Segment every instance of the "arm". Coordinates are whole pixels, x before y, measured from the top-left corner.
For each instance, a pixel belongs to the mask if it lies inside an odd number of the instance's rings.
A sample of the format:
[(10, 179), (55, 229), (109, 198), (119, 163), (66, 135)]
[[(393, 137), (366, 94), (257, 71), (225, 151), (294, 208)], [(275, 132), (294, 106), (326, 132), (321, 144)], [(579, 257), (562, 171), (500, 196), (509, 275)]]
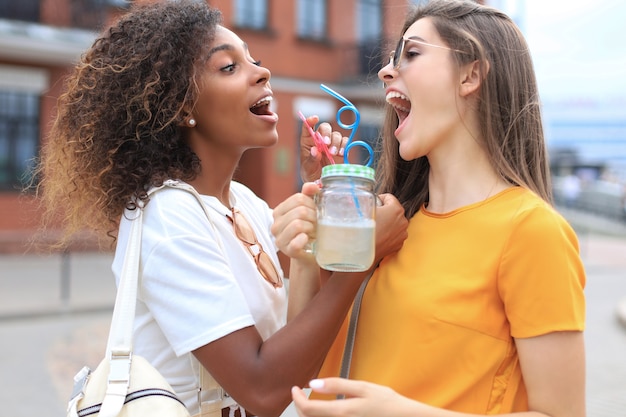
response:
[[(537, 417), (585, 417), (585, 365), (583, 332), (555, 332), (536, 337), (516, 340), (522, 371), (528, 394), (530, 412), (502, 414), (502, 416)], [(349, 415), (356, 415), (362, 417), (388, 415), (398, 417), (468, 417), (476, 415), (445, 410), (427, 405), (400, 395), (390, 388), (371, 383), (334, 378), (310, 381), (311, 388), (317, 392), (335, 395), (341, 393), (346, 395), (347, 400), (309, 400), (299, 387), (292, 387), (292, 395), (299, 417), (325, 417)]]
[(255, 415), (266, 416), (278, 416), (290, 402), (289, 390), (291, 386), (304, 383), (314, 376), (340, 327), (363, 277), (365, 273), (336, 273), (296, 317), (292, 318), (286, 325), (264, 342), (254, 326), (249, 326), (233, 332), (193, 351), (195, 356), (225, 390), (240, 404)]
[[(288, 324), (264, 342), (254, 326), (243, 328), (195, 350), (194, 354), (225, 390), (243, 406), (254, 414), (265, 416), (278, 416), (291, 401), (290, 388), (294, 385), (302, 385), (316, 374), (342, 323), (356, 293), (366, 273), (333, 273), (325, 285), (321, 286), (306, 305), (302, 301), (301, 313), (291, 318)], [(395, 198), (388, 196), (383, 200), (383, 205), (377, 213), (377, 231), (385, 229), (377, 239), (377, 257), (397, 251), (404, 241), (408, 224), (402, 207)], [(301, 250), (308, 239), (303, 239), (298, 245), (289, 243), (297, 242), (301, 232), (307, 235), (305, 222), (285, 222), (283, 230), (292, 234), (292, 240), (277, 239), (277, 244), (295, 251)], [(310, 197), (301, 195), (293, 198), (307, 206)], [(284, 213), (287, 218), (292, 214)], [(295, 225), (289, 228), (286, 224)]]
[(565, 332), (555, 332), (540, 336), (515, 340), (517, 347), (523, 376), (527, 389), (530, 409), (538, 411), (538, 415), (546, 415), (552, 417), (585, 417), (585, 354), (583, 333), (576, 331)]

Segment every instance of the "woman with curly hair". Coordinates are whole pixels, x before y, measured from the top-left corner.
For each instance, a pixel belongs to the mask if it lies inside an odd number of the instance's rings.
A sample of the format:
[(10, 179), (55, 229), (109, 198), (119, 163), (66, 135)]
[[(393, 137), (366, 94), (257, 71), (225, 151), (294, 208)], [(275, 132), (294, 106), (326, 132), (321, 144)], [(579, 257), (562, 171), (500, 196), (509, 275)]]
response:
[[(278, 416), (290, 402), (290, 386), (304, 383), (316, 374), (365, 273), (335, 273), (309, 304), (300, 303), (300, 294), (318, 286), (319, 270), (308, 274), (315, 260), (303, 255), (303, 244), (314, 231), (316, 216), (312, 197), (318, 186), (309, 184), (274, 210), (245, 186), (232, 180), (244, 150), (275, 145), (277, 116), (271, 109), (270, 72), (251, 57), (246, 45), (236, 34), (220, 25), (220, 13), (201, 1), (181, 0), (135, 6), (103, 33), (86, 52), (67, 81), (65, 93), (59, 98), (57, 118), (43, 152), (39, 173), (49, 224), (59, 216), (65, 232), (61, 245), (68, 242), (77, 231), (92, 230), (116, 243), (113, 271), (119, 281), (134, 210), (144, 207), (138, 298), (133, 340), (135, 353), (147, 359), (161, 372), (193, 415), (200, 409), (198, 395), (200, 366), (204, 367), (237, 403), (232, 410), (245, 408), (251, 415)], [(401, 247), (407, 222), (398, 201), (387, 194), (378, 210), (377, 258), (381, 258)], [(299, 258), (291, 262), (289, 295), (285, 289), (276, 249)], [(170, 186), (149, 195), (150, 190), (170, 182), (192, 185), (206, 205), (215, 228), (192, 193)], [(318, 129), (340, 150), (347, 140), (324, 123)], [(289, 300), (289, 320), (287, 324), (287, 296)]]
[[(302, 417), (344, 416), (445, 417), (482, 416), (585, 417), (585, 357), (583, 332), (585, 325), (585, 275), (575, 231), (551, 205), (550, 176), (541, 118), (541, 109), (530, 51), (519, 29), (505, 13), (469, 0), (433, 0), (421, 4), (407, 18), (389, 63), (378, 72), (385, 86), (387, 114), (382, 138), (383, 150), (377, 172), (380, 191), (393, 193), (404, 206), (409, 222), (408, 237), (401, 249), (383, 260), (370, 280), (363, 295), (348, 380), (338, 378), (346, 335), (341, 332), (327, 357), (318, 379), (310, 383), (315, 399), (308, 399), (298, 387), (293, 388), (295, 406)], [(326, 401), (319, 398), (333, 398), (340, 393), (348, 399)]]

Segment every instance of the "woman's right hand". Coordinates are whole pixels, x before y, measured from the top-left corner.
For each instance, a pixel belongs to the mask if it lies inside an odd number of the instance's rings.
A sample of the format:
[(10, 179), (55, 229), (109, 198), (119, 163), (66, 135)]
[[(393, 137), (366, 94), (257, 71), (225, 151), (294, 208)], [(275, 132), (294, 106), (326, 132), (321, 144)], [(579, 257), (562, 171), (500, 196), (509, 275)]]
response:
[[(304, 182), (313, 182), (320, 179), (322, 168), (331, 163), (325, 155), (316, 148), (313, 138), (303, 123), (300, 141), (300, 155), (301, 177)], [(332, 130), (332, 126), (328, 123), (324, 122), (318, 126), (317, 131), (321, 136), (333, 157), (332, 163), (342, 164), (345, 161), (343, 157), (348, 138), (344, 136), (340, 132)], [(319, 121), (318, 116), (312, 116), (307, 118), (307, 123), (311, 126), (315, 126)]]
[(302, 258), (311, 258), (312, 256), (307, 250), (309, 241), (315, 239), (317, 223), (317, 211), (314, 200), (314, 196), (319, 190), (318, 184), (314, 183), (304, 183), (302, 189), (302, 191), (291, 196), (274, 208), (273, 213), (274, 222), (271, 227), (271, 232), (275, 238), (276, 244), (280, 251), (291, 258), (297, 259)]
[(385, 256), (397, 252), (402, 246), (408, 235), (408, 221), (405, 216), (404, 208), (395, 196), (391, 194), (380, 194), (379, 197), (382, 204), (376, 207), (376, 247), (375, 264), (379, 263)]

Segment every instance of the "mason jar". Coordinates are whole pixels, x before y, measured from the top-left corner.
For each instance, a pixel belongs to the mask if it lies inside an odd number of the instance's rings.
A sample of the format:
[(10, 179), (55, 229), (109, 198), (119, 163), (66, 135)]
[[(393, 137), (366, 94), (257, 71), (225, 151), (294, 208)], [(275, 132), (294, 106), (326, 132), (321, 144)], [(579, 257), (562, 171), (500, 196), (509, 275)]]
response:
[(355, 164), (335, 164), (325, 166), (322, 171), (321, 181), (322, 187), (315, 199), (317, 208), (317, 228), (316, 239), (312, 245), (316, 260), (320, 267), (332, 271), (355, 272), (368, 270), (374, 261), (375, 251), (375, 220), (376, 198), (374, 190), (374, 179), (375, 171), (371, 167)]

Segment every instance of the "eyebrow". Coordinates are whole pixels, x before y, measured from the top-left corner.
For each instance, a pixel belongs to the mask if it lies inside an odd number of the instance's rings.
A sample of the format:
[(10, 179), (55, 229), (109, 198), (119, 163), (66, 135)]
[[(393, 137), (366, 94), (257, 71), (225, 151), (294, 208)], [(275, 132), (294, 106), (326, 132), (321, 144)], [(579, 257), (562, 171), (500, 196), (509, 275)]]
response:
[(423, 38), (422, 38), (419, 36), (413, 35), (415, 36), (405, 37), (404, 38), (404, 39), (408, 39), (429, 44), (429, 42)]
[[(233, 45), (231, 44), (223, 44), (216, 46), (209, 50), (207, 55), (207, 59), (208, 59), (214, 54), (220, 51), (231, 51), (235, 49)], [(248, 51), (248, 44), (245, 42), (243, 42), (243, 47), (245, 51)]]

